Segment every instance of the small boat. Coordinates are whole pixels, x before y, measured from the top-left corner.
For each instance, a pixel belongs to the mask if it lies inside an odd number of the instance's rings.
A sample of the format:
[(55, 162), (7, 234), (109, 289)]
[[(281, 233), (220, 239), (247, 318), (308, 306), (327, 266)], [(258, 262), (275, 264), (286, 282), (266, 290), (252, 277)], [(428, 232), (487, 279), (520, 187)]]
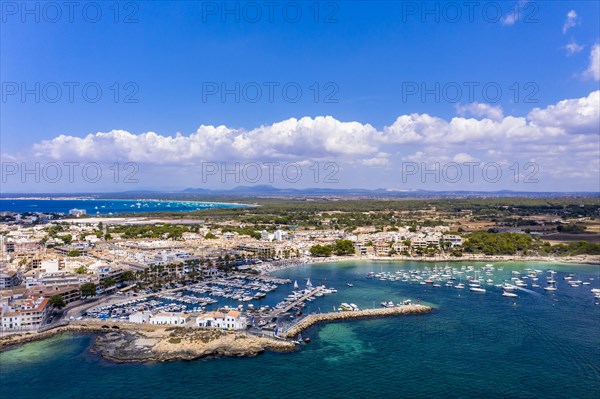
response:
[(553, 285), (549, 285), (551, 286), (544, 287), (544, 290), (549, 291), (557, 291), (557, 288)]
[(348, 288), (349, 287), (353, 287), (353, 284), (351, 283), (347, 283)]
[(311, 338), (308, 337), (304, 338), (304, 342), (307, 343), (311, 342), (310, 341), (310, 339)]
[(454, 288), (459, 289), (464, 289), (465, 287), (466, 286), (462, 283), (457, 284)]
[(502, 296), (511, 298), (515, 298), (519, 296), (518, 295), (511, 292), (504, 291), (506, 292), (503, 292)]
[(487, 291), (483, 288), (479, 287), (470, 287), (470, 291), (478, 293), (484, 293)]

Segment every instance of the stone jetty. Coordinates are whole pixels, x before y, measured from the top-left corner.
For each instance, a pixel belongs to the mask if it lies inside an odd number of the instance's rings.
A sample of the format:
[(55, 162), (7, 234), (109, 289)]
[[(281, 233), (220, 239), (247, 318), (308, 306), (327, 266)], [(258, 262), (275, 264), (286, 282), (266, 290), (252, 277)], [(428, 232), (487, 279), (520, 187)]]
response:
[(348, 320), (364, 318), (387, 317), (405, 315), (416, 315), (430, 312), (434, 309), (429, 306), (417, 304), (412, 304), (388, 308), (370, 309), (354, 311), (347, 311), (313, 314), (308, 315), (283, 333), (284, 338), (291, 338), (295, 337), (303, 331), (318, 323), (330, 321)]

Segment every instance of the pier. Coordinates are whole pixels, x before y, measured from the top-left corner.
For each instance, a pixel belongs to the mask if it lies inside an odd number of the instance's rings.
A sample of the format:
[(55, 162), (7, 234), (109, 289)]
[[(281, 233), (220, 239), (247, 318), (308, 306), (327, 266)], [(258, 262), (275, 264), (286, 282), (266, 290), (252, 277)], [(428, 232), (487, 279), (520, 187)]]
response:
[(306, 301), (308, 298), (313, 297), (323, 289), (323, 286), (317, 286), (304, 295), (300, 298), (289, 303), (284, 307), (279, 309), (275, 309), (270, 313), (269, 317), (275, 317), (288, 312), (293, 308)]
[(291, 338), (295, 337), (303, 331), (318, 323), (329, 321), (348, 320), (352, 319), (382, 317), (406, 315), (416, 315), (430, 312), (434, 309), (429, 306), (411, 304), (413, 305), (406, 305), (389, 308), (370, 309), (355, 311), (348, 311), (313, 314), (307, 316), (299, 321), (288, 329), (283, 334), (283, 338)]

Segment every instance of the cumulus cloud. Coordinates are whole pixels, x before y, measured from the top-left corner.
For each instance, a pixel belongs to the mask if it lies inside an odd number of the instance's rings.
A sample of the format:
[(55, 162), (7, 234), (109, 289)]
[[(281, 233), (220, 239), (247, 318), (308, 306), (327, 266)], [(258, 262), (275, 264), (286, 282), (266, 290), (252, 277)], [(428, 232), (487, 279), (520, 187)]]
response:
[(585, 46), (577, 44), (574, 40), (572, 42), (564, 46), (567, 56), (571, 56), (580, 52), (585, 48), (583, 47)]
[(589, 58), (589, 64), (587, 70), (583, 74), (584, 77), (593, 79), (597, 81), (600, 80), (600, 44), (597, 44), (592, 47)]
[(150, 132), (136, 134), (121, 130), (91, 134), (83, 137), (61, 135), (53, 139), (39, 142), (33, 145), (34, 156), (55, 159), (103, 160), (107, 158), (156, 164), (185, 163), (207, 160), (236, 159), (284, 159), (299, 160), (324, 158), (381, 163), (387, 156), (386, 146), (393, 146), (397, 150), (410, 146), (438, 144), (479, 146), (484, 147), (496, 142), (506, 145), (514, 143), (548, 143), (554, 139), (578, 134), (589, 135), (598, 134), (600, 91), (594, 91), (586, 97), (564, 100), (544, 108), (535, 108), (526, 117), (504, 116), (501, 108), (479, 103), (459, 106), (459, 113), (468, 113), (482, 118), (457, 117), (447, 120), (427, 114), (413, 114), (399, 116), (394, 123), (379, 131), (370, 125), (357, 122), (341, 122), (330, 116), (294, 118), (250, 130), (234, 129), (223, 126), (200, 126), (197, 131), (187, 136), (179, 133), (171, 136)]
[(204, 161), (230, 162), (251, 161), (304, 162), (321, 160), (354, 167), (379, 168), (394, 170), (402, 161), (425, 162), (496, 162), (507, 167), (518, 161), (524, 163), (535, 158), (544, 172), (560, 176), (565, 172), (574, 176), (585, 169), (588, 176), (598, 174), (598, 168), (593, 169), (600, 150), (598, 140), (600, 133), (600, 91), (593, 91), (586, 97), (563, 100), (543, 108), (535, 108), (525, 116), (503, 115), (502, 109), (484, 104), (461, 105), (458, 111), (472, 116), (460, 116), (449, 119), (418, 113), (399, 116), (391, 125), (378, 129), (366, 123), (340, 121), (330, 116), (294, 118), (248, 130), (230, 128), (226, 126), (201, 126), (191, 134), (164, 135), (155, 132), (133, 133), (121, 130), (93, 133), (82, 137), (63, 135), (33, 144), (33, 154), (36, 159), (60, 161), (135, 162), (158, 168), (176, 168), (190, 171)]
[(528, 116), (533, 126), (544, 128), (549, 128), (560, 129), (565, 132), (572, 134), (599, 134), (600, 109), (600, 91), (591, 92), (588, 97), (560, 101), (555, 105), (551, 105), (543, 109), (536, 108), (531, 111)]
[(564, 22), (562, 30), (563, 34), (566, 34), (568, 30), (574, 27), (578, 24), (578, 17), (577, 13), (573, 10), (571, 10), (567, 13), (565, 22)]
[(342, 157), (377, 153), (376, 139), (377, 131), (371, 125), (354, 122), (341, 122), (331, 117), (322, 117), (297, 119), (293, 118), (266, 126), (261, 126), (249, 131), (229, 128), (225, 126), (200, 126), (197, 131), (188, 136), (177, 134), (173, 136), (165, 136), (152, 132), (136, 134), (121, 130), (91, 134), (81, 137), (61, 135), (51, 140), (47, 140), (34, 144), (34, 150), (37, 156), (48, 156), (53, 159), (80, 159), (99, 160), (109, 155), (115, 159), (139, 162), (156, 163), (192, 162), (196, 161), (234, 158), (243, 159), (271, 159), (284, 158), (288, 159), (315, 158), (329, 156)]
[(458, 114), (462, 116), (469, 115), (480, 117), (488, 118), (494, 120), (501, 120), (503, 117), (503, 112), (502, 107), (498, 106), (492, 106), (488, 104), (475, 102), (465, 105), (457, 105), (457, 110)]

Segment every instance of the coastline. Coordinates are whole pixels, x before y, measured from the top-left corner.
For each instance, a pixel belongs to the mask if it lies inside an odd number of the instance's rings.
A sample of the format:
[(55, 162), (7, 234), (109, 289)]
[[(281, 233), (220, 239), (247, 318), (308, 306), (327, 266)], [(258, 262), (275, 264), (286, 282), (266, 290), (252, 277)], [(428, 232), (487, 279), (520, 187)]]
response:
[[(87, 197), (86, 196), (78, 197), (8, 197), (0, 196), (0, 200), (16, 200), (20, 201), (31, 200), (39, 200), (66, 201), (70, 200), (77, 201), (75, 200), (86, 201), (110, 201), (133, 202), (137, 201), (156, 202), (190, 203), (196, 203), (218, 205), (233, 205), (243, 207), (247, 207), (252, 208), (261, 206), (256, 204), (250, 204), (234, 202), (220, 202), (197, 200), (177, 200), (167, 199), (145, 198), (125, 199), (127, 198), (100, 198), (91, 196)], [(150, 214), (154, 212), (146, 212)]]
[(263, 274), (269, 274), (273, 272), (303, 265), (352, 261), (374, 261), (397, 262), (405, 262), (409, 261), (437, 263), (457, 262), (543, 262), (600, 266), (600, 256), (584, 255), (562, 257), (550, 256), (521, 256), (517, 257), (510, 255), (487, 256), (489, 255), (474, 254), (476, 255), (461, 257), (460, 258), (447, 256), (427, 257), (414, 257), (396, 256), (392, 257), (372, 256), (341, 256), (319, 257), (304, 257), (266, 263), (262, 264), (256, 268)]
[[(242, 332), (230, 332), (215, 330), (205, 330), (191, 327), (137, 324), (125, 322), (97, 321), (73, 321), (42, 332), (32, 332), (14, 333), (0, 337), (0, 352), (31, 342), (41, 340), (65, 333), (90, 333), (98, 334), (92, 351), (107, 359), (117, 362), (135, 362), (189, 360), (206, 357), (223, 356), (254, 356), (267, 350), (282, 352), (297, 350), (297, 343), (289, 340), (258, 336)], [(387, 262), (427, 261), (436, 263), (443, 262), (544, 262), (600, 266), (600, 262), (594, 256), (583, 256), (559, 258), (555, 257), (536, 257), (488, 256), (483, 255), (466, 258), (430, 258), (333, 256), (326, 258), (316, 258), (306, 257), (258, 265), (257, 269), (264, 274), (299, 266), (323, 263), (376, 261)], [(418, 310), (411, 311), (407, 308), (403, 311), (391, 309), (375, 309), (373, 315), (365, 311), (354, 312), (326, 313), (307, 316), (292, 327), (296, 332), (292, 335), (287, 330), (283, 336), (289, 338), (318, 323), (330, 321), (334, 322), (347, 319), (390, 316), (398, 314), (418, 314), (430, 312), (430, 307), (420, 305)]]
[(296, 343), (291, 341), (251, 335), (247, 333), (216, 330), (207, 330), (178, 326), (137, 324), (94, 321), (76, 322), (39, 333), (14, 334), (0, 338), (0, 352), (31, 342), (42, 340), (66, 333), (92, 333), (97, 335), (90, 351), (106, 359), (117, 362), (163, 362), (221, 356), (236, 357), (255, 356), (265, 351), (286, 352), (296, 350)]

